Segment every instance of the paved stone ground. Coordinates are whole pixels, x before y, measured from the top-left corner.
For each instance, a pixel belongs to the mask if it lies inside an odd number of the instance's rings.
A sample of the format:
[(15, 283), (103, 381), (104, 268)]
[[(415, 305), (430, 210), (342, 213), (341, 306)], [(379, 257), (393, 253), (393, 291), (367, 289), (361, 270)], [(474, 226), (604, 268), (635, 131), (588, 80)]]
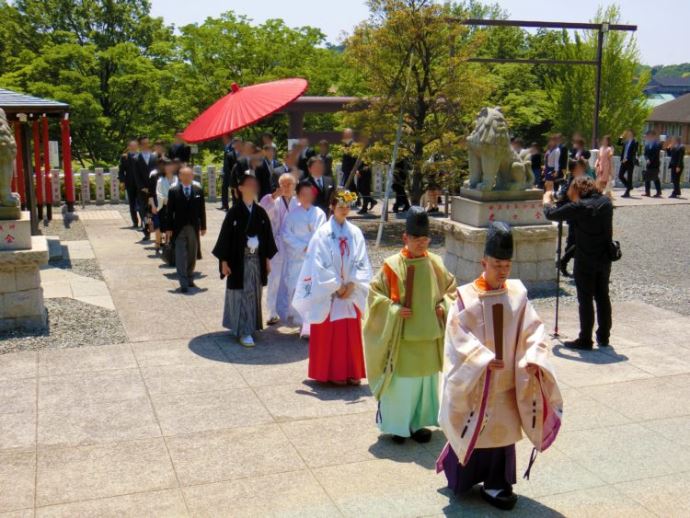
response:
[[(0, 355), (0, 516), (438, 516), (504, 516), (485, 506), (476, 492), (459, 500), (451, 496), (432, 467), (444, 440), (437, 430), (430, 445), (396, 445), (378, 434), (374, 422), (375, 404), (367, 388), (325, 388), (306, 381), (307, 346), (292, 330), (278, 327), (263, 333), (255, 350), (243, 350), (220, 327), (224, 286), (210, 253), (223, 213), (209, 209), (209, 235), (203, 242), (204, 259), (199, 264), (201, 290), (186, 296), (173, 293), (176, 284), (172, 270), (163, 266), (118, 215), (82, 220), (112, 300), (127, 334), (128, 343), (56, 350), (26, 351)], [(690, 509), (686, 496), (690, 481), (690, 344), (686, 338), (690, 318), (634, 299), (616, 303), (615, 349), (578, 354), (554, 344), (554, 355), (565, 397), (565, 423), (556, 445), (538, 458), (530, 481), (519, 480), (516, 489), (522, 496), (514, 516), (663, 516), (688, 516)], [(575, 306), (566, 303), (560, 325), (566, 335), (576, 331)], [(518, 448), (518, 470), (524, 471), (531, 448), (523, 441)], [(553, 307), (543, 299), (538, 304), (550, 329)]]

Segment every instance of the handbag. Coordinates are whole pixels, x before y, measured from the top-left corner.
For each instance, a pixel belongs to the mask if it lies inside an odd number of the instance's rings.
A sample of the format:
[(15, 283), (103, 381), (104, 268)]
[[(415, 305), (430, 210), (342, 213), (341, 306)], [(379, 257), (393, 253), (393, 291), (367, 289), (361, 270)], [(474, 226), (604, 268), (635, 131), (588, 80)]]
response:
[(609, 247), (609, 258), (612, 262), (616, 262), (622, 258), (622, 253), (619, 241), (615, 240), (611, 240)]

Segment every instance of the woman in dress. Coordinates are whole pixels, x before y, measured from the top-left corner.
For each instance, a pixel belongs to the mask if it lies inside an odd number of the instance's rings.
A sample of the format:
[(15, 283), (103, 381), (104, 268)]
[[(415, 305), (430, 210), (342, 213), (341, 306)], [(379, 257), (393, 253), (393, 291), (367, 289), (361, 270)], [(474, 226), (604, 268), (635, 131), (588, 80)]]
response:
[(595, 164), (596, 176), (596, 184), (598, 189), (606, 195), (611, 197), (613, 177), (612, 175), (613, 169), (613, 162), (614, 150), (612, 145), (610, 136), (607, 135), (602, 138), (602, 143), (598, 153), (597, 159)]
[[(167, 214), (167, 205), (169, 189), (177, 184), (177, 177), (175, 174), (179, 165), (179, 160), (175, 159), (174, 160), (166, 159), (163, 164), (163, 175), (157, 180), (155, 194), (155, 209), (159, 222), (160, 233), (164, 236), (167, 231), (173, 229), (168, 225)], [(157, 232), (156, 237), (158, 246), (162, 245)]]
[[(326, 222), (326, 216), (320, 208), (313, 205), (315, 198), (315, 191), (313, 185), (307, 180), (301, 180), (297, 187), (296, 194), (299, 205), (290, 211), (283, 225), (281, 233), (287, 256), (287, 265), (286, 269), (287, 281), (288, 301), (292, 301), (309, 243), (316, 230)], [(302, 320), (291, 304), (288, 313), (288, 321), (298, 325), (302, 324)], [(309, 336), (308, 326), (304, 325), (301, 332), (301, 336)]]
[(314, 380), (342, 385), (347, 384), (358, 385), (365, 374), (365, 368), (362, 345), (361, 320), (365, 307), (372, 273), (362, 232), (358, 227), (347, 221), (350, 206), (356, 199), (355, 193), (339, 188), (333, 195), (330, 205), (333, 214), (329, 220), (317, 230), (309, 244), (306, 257), (300, 273), (292, 305), (310, 327), (308, 377)]
[(255, 343), (253, 337), (254, 333), (262, 328), (261, 286), (266, 286), (270, 267), (270, 261), (277, 252), (272, 231), (271, 222), (265, 210), (255, 201), (259, 188), (258, 181), (254, 175), (248, 172), (239, 177), (238, 188), (241, 197), (230, 209), (225, 216), (217, 242), (212, 253), (220, 262), (221, 279), (227, 276), (227, 285), (223, 318), (223, 326), (239, 339), (240, 344), (245, 347), (253, 347)]

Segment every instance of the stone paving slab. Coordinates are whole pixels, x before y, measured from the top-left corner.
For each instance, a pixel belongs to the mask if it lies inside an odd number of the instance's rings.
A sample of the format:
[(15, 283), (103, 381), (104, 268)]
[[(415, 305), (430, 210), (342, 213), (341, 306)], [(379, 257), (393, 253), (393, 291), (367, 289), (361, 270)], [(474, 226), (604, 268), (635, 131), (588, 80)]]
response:
[[(201, 246), (206, 258), (199, 262), (201, 290), (186, 296), (174, 293), (176, 278), (137, 241), (139, 236), (115, 219), (86, 219), (84, 224), (113, 303), (128, 334), (128, 344), (0, 355), (0, 517), (54, 516), (506, 516), (486, 506), (476, 491), (459, 499), (449, 494), (443, 476), (434, 473), (434, 462), (445, 441), (438, 429), (427, 446), (409, 441), (400, 447), (378, 432), (375, 423), (376, 404), (367, 386), (339, 388), (322, 386), (306, 380), (308, 346), (292, 329), (279, 326), (265, 330), (253, 351), (242, 348), (220, 326), (224, 289), (209, 251), (214, 241), (206, 237)], [(684, 498), (690, 479), (690, 365), (687, 359), (689, 319), (635, 300), (616, 304), (612, 348), (581, 353), (565, 350), (554, 340), (554, 362), (563, 388), (565, 415), (561, 436), (550, 450), (538, 456), (530, 481), (519, 480), (515, 490), (522, 496), (513, 516), (537, 517), (684, 516), (689, 513)], [(578, 328), (575, 304), (563, 304), (560, 322), (562, 336), (571, 339)], [(519, 475), (525, 470), (532, 447), (523, 440), (516, 449)], [(553, 307), (534, 301), (549, 330), (553, 328)], [(222, 214), (209, 214), (210, 235), (216, 235)]]

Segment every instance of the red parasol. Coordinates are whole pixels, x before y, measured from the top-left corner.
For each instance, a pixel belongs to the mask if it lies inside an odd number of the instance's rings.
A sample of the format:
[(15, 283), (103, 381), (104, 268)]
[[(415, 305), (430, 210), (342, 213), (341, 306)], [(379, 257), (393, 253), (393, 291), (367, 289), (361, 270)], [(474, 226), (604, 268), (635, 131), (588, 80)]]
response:
[(237, 131), (275, 113), (293, 101), (307, 90), (308, 83), (305, 79), (297, 78), (289, 78), (240, 88), (236, 83), (232, 83), (230, 93), (217, 101), (186, 127), (183, 133), (184, 140), (191, 143), (200, 142), (217, 138), (225, 134)]

